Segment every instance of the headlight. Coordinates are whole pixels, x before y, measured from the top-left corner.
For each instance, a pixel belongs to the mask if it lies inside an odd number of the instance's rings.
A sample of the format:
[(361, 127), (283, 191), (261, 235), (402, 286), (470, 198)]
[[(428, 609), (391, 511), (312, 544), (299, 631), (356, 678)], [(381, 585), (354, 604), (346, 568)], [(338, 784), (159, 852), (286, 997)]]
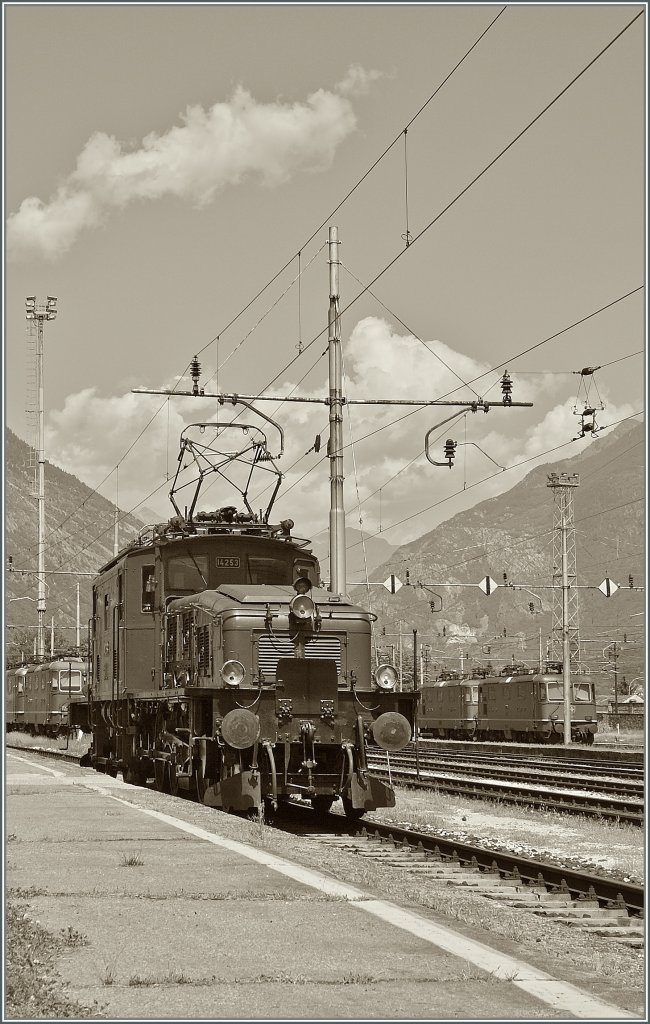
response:
[(398, 676), (396, 670), (391, 665), (385, 664), (379, 666), (373, 673), (375, 683), (377, 687), (383, 690), (393, 690), (397, 684), (398, 680)]
[(294, 617), (301, 620), (305, 620), (313, 617), (315, 612), (315, 606), (313, 601), (307, 595), (297, 595), (290, 603), (290, 610)]
[(237, 687), (243, 682), (246, 672), (244, 666), (239, 662), (235, 660), (225, 662), (220, 671), (220, 675), (227, 686)]

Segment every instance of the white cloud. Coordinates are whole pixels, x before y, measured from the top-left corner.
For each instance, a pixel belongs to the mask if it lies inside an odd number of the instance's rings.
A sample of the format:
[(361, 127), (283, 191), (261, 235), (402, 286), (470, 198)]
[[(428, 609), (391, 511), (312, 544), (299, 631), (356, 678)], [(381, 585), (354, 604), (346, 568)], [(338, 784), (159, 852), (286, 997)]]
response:
[(368, 92), (372, 83), (382, 77), (382, 72), (374, 70), (366, 70), (358, 64), (353, 64), (349, 68), (345, 76), (336, 86), (337, 91), (345, 95), (362, 95)]
[(377, 75), (354, 65), (336, 91), (317, 90), (300, 103), (258, 102), (245, 88), (238, 86), (228, 101), (218, 102), (206, 110), (198, 105), (188, 106), (179, 123), (161, 135), (153, 131), (144, 137), (139, 148), (128, 152), (117, 139), (102, 132), (94, 132), (77, 158), (75, 170), (66, 178), (46, 204), (36, 197), (26, 198), (7, 222), (7, 252), (14, 259), (37, 254), (52, 260), (70, 249), (82, 230), (93, 227), (105, 219), (111, 209), (124, 206), (135, 200), (154, 200), (172, 196), (201, 205), (211, 202), (219, 191), (249, 180), (267, 187), (278, 186), (300, 171), (320, 171), (329, 168), (338, 147), (356, 129), (356, 118), (348, 95), (366, 90)]
[[(412, 414), (412, 407), (350, 406), (355, 460), (351, 453), (348, 417), (344, 419), (347, 524), (371, 532), (378, 531), (380, 516), (387, 540), (396, 545), (431, 530), (435, 525), (465, 507), (511, 488), (537, 465), (576, 456), (592, 439), (567, 444), (577, 433), (580, 419), (572, 413), (575, 399), (571, 384), (561, 377), (548, 395), (547, 377), (526, 377), (526, 400), (534, 402), (534, 410), (492, 408), (488, 416), (479, 411), (433, 432), (431, 444), (432, 456), (442, 458), (445, 436), (469, 443), (458, 448), (454, 470), (429, 465), (423, 453), (425, 432), (455, 412), (451, 407), (432, 407)], [(170, 515), (168, 474), (176, 473), (179, 433), (186, 423), (219, 418), (219, 411), (209, 399), (175, 398), (169, 402), (170, 424), (168, 429), (167, 412), (155, 419), (128, 457), (121, 459), (160, 404), (160, 398), (129, 394), (103, 398), (92, 388), (69, 397), (62, 410), (50, 414), (46, 448), (53, 461), (95, 487), (119, 460), (119, 506), (129, 510), (141, 502), (156, 509), (162, 520)], [(344, 347), (347, 397), (439, 398), (454, 390), (458, 400), (472, 399), (452, 371), (467, 381), (486, 372), (486, 365), (454, 351), (439, 341), (427, 341), (428, 350), (412, 337), (398, 334), (384, 319), (369, 317), (357, 323)], [(328, 465), (326, 457), (328, 412), (326, 406), (286, 404), (277, 412), (266, 404), (263, 411), (281, 423), (285, 431), (285, 454), (278, 464), (286, 477), (272, 515), (273, 522), (290, 516), (296, 522), (296, 534), (311, 537), (327, 528), (329, 501)], [(213, 508), (238, 501), (216, 476), (199, 508)], [(606, 410), (598, 415), (598, 425), (611, 423), (635, 412), (630, 405), (614, 406), (601, 388)], [(253, 481), (249, 497), (255, 510), (270, 497), (271, 477), (261, 474), (261, 481)], [(321, 453), (304, 456), (319, 431), (322, 435)], [(277, 453), (277, 435), (261, 421), (273, 452)], [(115, 475), (100, 490), (114, 501)], [(324, 377), (310, 395), (321, 398), (328, 389)], [(520, 398), (519, 380), (514, 363), (509, 369)], [(255, 416), (244, 409), (241, 419), (253, 423)], [(189, 486), (182, 501), (188, 504), (194, 490)], [(505, 467), (521, 466), (502, 472), (491, 460)], [(431, 351), (443, 358), (449, 370), (432, 355)], [(204, 380), (212, 370), (204, 364)], [(566, 445), (559, 452), (549, 451), (559, 445)], [(561, 402), (563, 380), (567, 394)], [(357, 508), (357, 490), (363, 505)], [(403, 526), (389, 528), (404, 519)]]

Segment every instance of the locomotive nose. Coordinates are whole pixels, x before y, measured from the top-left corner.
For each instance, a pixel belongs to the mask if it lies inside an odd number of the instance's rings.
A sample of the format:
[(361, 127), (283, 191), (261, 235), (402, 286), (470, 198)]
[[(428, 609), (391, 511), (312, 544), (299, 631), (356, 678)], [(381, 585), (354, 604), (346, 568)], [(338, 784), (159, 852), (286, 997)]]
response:
[(407, 719), (401, 714), (394, 712), (385, 712), (373, 721), (371, 728), (373, 737), (378, 746), (388, 751), (399, 751), (407, 745), (411, 738), (411, 727)]

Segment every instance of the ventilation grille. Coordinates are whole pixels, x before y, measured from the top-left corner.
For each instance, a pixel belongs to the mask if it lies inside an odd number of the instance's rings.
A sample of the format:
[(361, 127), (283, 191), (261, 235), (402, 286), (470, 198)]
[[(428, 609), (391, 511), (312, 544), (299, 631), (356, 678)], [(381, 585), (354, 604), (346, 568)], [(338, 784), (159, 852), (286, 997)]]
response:
[[(292, 658), (295, 653), (295, 646), (288, 637), (272, 637), (264, 635), (258, 638), (258, 668), (263, 674), (266, 680), (275, 679), (277, 663), (280, 658)], [(318, 636), (309, 641), (305, 646), (305, 654), (306, 658), (321, 660), (334, 660), (339, 674), (341, 670), (341, 642), (338, 637)]]

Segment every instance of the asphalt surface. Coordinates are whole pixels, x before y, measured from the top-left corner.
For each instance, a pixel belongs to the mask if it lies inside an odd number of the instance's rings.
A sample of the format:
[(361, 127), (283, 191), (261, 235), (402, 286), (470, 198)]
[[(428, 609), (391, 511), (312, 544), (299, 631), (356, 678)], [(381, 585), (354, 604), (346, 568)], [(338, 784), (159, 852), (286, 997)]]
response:
[(382, 894), (361, 890), (266, 850), (262, 827), (257, 844), (236, 819), (181, 800), (168, 798), (71, 764), (49, 761), (30, 751), (6, 753), (7, 891), (20, 891), (31, 916), (54, 934), (70, 929), (86, 938), (86, 944), (69, 947), (56, 966), (70, 996), (89, 1008), (89, 1016), (106, 1019), (277, 1020), (390, 1019), (422, 1020), (643, 1019), (641, 1015), (602, 1001), (517, 959), (516, 936), (510, 953), (492, 947), (483, 935), (478, 941), (427, 910), (384, 902)]

